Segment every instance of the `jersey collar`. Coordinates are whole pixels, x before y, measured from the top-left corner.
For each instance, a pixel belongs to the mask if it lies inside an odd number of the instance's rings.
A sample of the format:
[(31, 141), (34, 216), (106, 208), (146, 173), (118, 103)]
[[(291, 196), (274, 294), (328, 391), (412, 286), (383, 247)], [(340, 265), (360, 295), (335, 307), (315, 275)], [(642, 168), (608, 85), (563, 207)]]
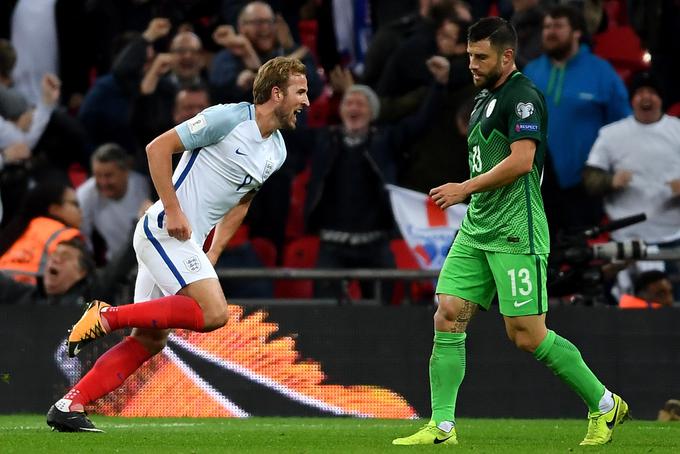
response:
[(503, 83), (499, 86), (491, 90), (490, 91), (489, 89), (490, 93), (495, 93), (497, 92), (512, 79), (522, 73), (518, 70), (516, 69), (511, 72)]

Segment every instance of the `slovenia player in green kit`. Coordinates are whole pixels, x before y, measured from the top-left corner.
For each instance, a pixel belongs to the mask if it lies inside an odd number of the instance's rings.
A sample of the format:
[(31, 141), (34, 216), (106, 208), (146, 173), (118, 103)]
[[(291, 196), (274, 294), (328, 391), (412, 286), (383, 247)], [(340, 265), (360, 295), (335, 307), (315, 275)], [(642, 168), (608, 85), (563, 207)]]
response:
[(482, 90), (476, 99), (468, 131), (470, 179), (461, 183), (447, 183), (430, 191), (430, 196), (442, 210), (472, 197), (466, 216), (441, 271), (436, 291), (439, 303), (434, 319), (434, 344), (429, 366), (432, 410), (431, 422), (413, 435), (392, 441), (395, 445), (457, 444), (454, 413), (457, 395), (465, 373), (465, 333), (468, 322), (480, 306), (487, 310), (496, 292), (508, 335), (518, 348), (531, 353), (580, 396), (589, 408), (588, 432), (580, 445), (600, 445), (611, 441), (613, 428), (628, 417), (628, 405), (618, 396), (607, 390), (585, 363), (575, 345), (546, 328), (545, 317), (547, 309), (546, 264), (549, 251), (549, 234), (540, 191), (540, 183), (545, 155), (547, 124), (547, 113), (543, 97), (531, 81), (516, 69), (514, 59), (517, 39), (516, 32), (504, 19), (494, 17), (482, 19), (469, 28), (468, 51), (474, 84)]

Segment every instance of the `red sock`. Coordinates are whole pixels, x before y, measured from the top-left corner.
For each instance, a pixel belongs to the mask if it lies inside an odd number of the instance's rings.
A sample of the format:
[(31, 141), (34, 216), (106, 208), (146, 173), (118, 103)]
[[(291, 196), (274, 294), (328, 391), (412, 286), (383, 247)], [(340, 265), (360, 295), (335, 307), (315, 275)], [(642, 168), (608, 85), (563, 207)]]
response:
[(102, 310), (101, 314), (109, 325), (110, 331), (128, 327), (141, 328), (166, 329), (172, 328), (187, 329), (200, 332), (204, 326), (204, 318), (200, 306), (191, 298), (181, 295), (173, 295), (144, 302), (120, 306), (115, 306)]
[(96, 362), (92, 368), (63, 398), (71, 400), (71, 407), (75, 404), (80, 404), (84, 406), (91, 402), (96, 400), (116, 389), (147, 360), (153, 356), (139, 341), (132, 337), (126, 337), (124, 340), (103, 354)]

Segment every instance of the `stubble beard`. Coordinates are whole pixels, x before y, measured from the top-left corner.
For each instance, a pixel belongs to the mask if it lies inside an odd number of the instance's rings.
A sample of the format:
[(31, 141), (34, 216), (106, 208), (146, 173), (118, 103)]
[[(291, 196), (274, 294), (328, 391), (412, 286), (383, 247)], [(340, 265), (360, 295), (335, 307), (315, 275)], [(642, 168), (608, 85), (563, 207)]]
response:
[(486, 76), (478, 87), (482, 89), (493, 89), (495, 85), (501, 77), (501, 66), (497, 66)]
[(557, 61), (562, 61), (566, 59), (569, 54), (571, 50), (571, 44), (569, 42), (562, 44), (558, 45), (554, 48), (545, 50), (546, 55), (550, 58)]
[(281, 107), (276, 107), (275, 114), (279, 125), (279, 129), (292, 130), (296, 128), (296, 124), (291, 120), (292, 113), (288, 112), (288, 113), (284, 112)]

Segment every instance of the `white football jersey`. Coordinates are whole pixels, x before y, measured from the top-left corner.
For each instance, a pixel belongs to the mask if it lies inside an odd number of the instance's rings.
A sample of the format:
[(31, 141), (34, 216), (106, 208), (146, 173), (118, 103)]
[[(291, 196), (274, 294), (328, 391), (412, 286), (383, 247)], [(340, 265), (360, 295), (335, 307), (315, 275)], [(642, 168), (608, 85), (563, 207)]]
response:
[[(257, 190), (271, 174), (281, 167), (286, 157), (286, 149), (284, 141), (278, 129), (267, 138), (262, 138), (255, 119), (255, 105), (243, 102), (236, 104), (226, 104), (209, 107), (194, 117), (178, 125), (175, 129), (187, 151), (183, 155), (173, 175), (173, 182), (180, 205), (192, 228), (192, 239), (202, 246), (209, 232), (240, 199), (251, 190)], [(160, 199), (147, 212), (150, 222), (155, 223), (158, 228), (164, 228), (165, 211)]]

